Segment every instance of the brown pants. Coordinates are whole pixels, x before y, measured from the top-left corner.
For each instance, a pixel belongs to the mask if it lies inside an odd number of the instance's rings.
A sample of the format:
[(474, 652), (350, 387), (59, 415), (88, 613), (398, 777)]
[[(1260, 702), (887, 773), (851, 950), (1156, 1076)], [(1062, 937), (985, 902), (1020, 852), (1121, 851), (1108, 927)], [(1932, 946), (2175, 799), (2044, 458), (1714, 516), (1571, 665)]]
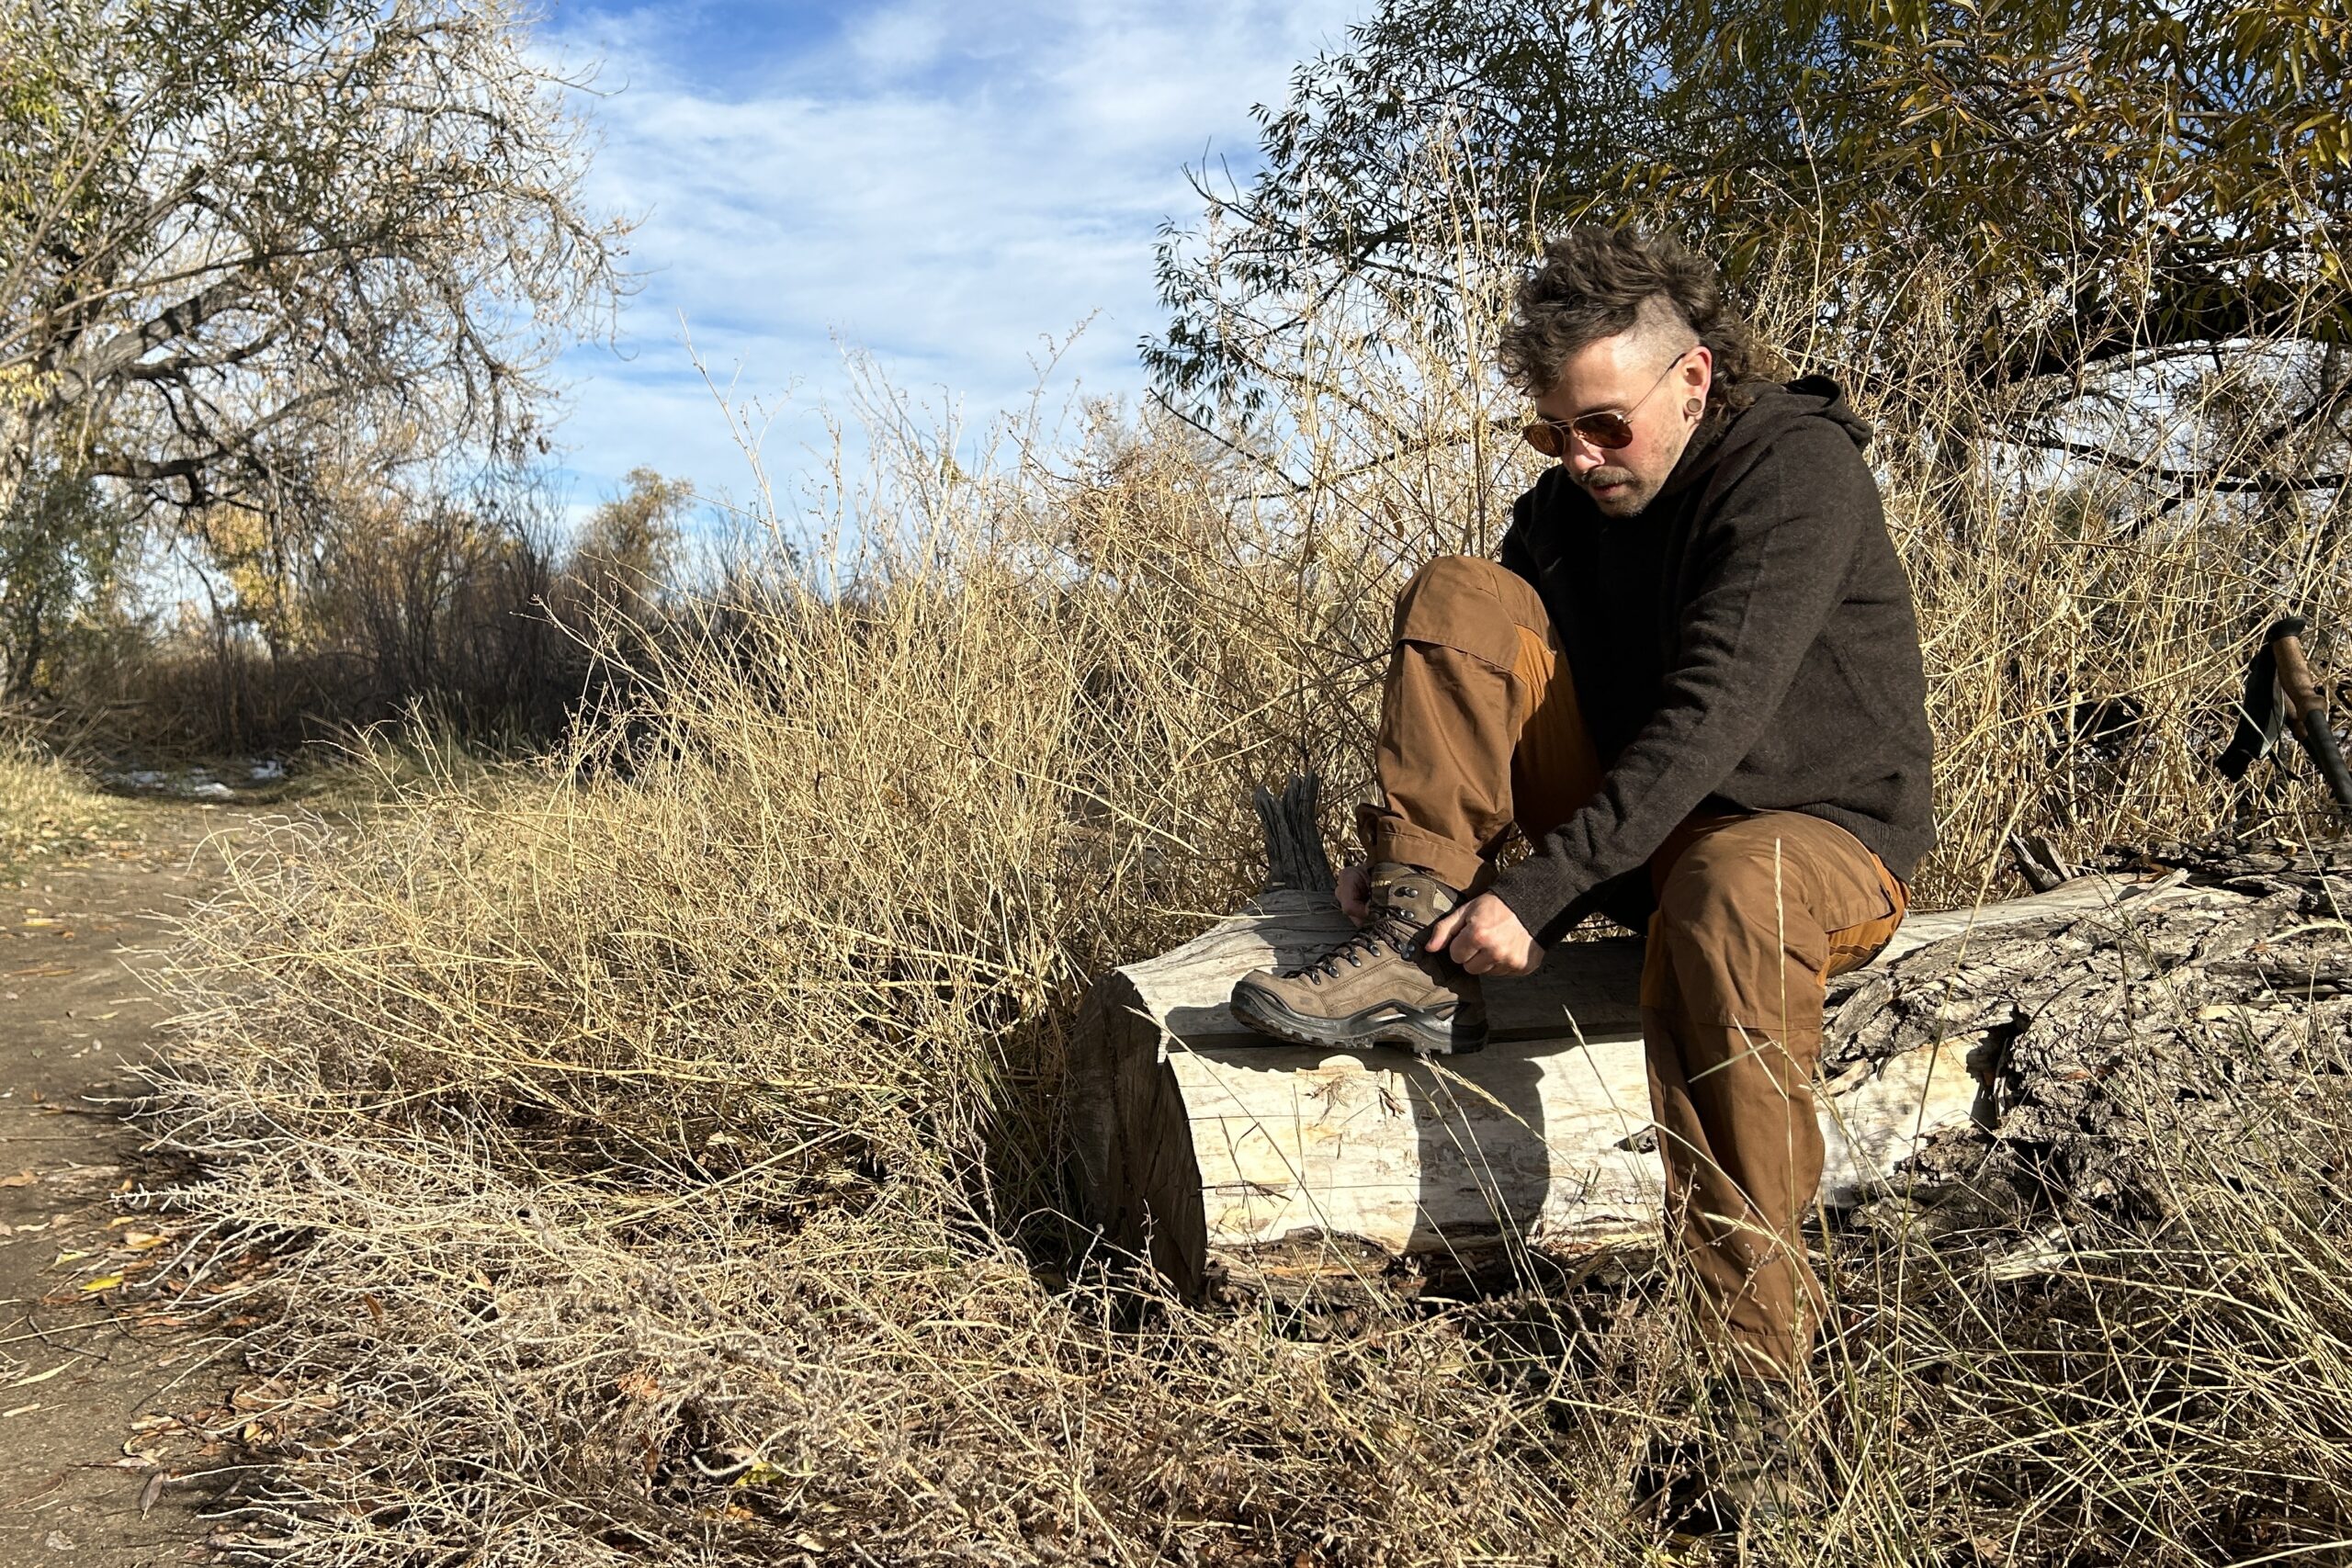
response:
[[(1867, 962), (1895, 931), (1907, 908), (1907, 888), (1851, 833), (1819, 818), (1779, 811), (1690, 818), (1650, 858), (1657, 911), (1651, 919), (1640, 997), (1651, 1093), (1666, 1173), (1669, 1245), (1682, 1255), (1694, 1325), (1738, 1373), (1789, 1377), (1804, 1363), (1820, 1316), (1820, 1289), (1806, 1259), (1800, 1224), (1819, 1184), (1825, 1148), (1814, 1098), (1826, 979)], [(1424, 567), (1402, 594), (1374, 759), (1385, 803), (1359, 809), (1372, 857), (1413, 864), (1463, 888), (1476, 885), (1513, 824), (1535, 838), (1598, 792), (1601, 775), (1557, 640), (1535, 591), (1490, 560), (1445, 556)]]

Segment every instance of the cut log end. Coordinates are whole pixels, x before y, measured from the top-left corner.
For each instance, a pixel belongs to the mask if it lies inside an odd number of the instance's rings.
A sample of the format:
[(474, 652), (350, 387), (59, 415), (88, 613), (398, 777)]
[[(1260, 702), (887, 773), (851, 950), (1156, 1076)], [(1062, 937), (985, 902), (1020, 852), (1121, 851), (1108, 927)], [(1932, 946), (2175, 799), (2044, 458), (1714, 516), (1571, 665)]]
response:
[(1127, 972), (1114, 971), (1093, 986), (1083, 1005), (1072, 1076), (1074, 1125), (1080, 1154), (1085, 1219), (1119, 1253), (1148, 1259), (1157, 1270), (1188, 1294), (1198, 1292), (1205, 1264), (1206, 1239), (1199, 1167), (1182, 1092), (1162, 1053), (1163, 1026)]

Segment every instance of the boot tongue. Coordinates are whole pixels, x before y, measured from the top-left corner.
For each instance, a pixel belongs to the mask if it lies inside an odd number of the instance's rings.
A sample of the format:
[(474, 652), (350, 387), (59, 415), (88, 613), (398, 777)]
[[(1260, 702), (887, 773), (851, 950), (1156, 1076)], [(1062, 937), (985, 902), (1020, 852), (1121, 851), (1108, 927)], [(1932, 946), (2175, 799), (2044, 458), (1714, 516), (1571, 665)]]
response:
[(1376, 897), (1383, 909), (1399, 919), (1410, 923), (1415, 931), (1424, 928), (1452, 908), (1458, 900), (1452, 890), (1434, 877), (1410, 871), (1394, 876), (1375, 879)]

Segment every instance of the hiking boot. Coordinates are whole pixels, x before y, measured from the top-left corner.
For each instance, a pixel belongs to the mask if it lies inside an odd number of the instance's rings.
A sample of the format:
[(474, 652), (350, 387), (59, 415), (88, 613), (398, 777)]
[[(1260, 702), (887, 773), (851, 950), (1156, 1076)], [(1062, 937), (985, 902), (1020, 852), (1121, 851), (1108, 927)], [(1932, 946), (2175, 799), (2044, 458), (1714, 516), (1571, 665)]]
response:
[(1634, 1510), (1654, 1519), (1670, 1536), (1688, 1540), (1753, 1540), (1818, 1510), (1821, 1484), (1811, 1440), (1792, 1413), (1792, 1392), (1779, 1384), (1750, 1379), (1727, 1378), (1711, 1382), (1687, 1407), (1689, 1429), (1676, 1436), (1656, 1435), (1634, 1476)]
[(1315, 1046), (1363, 1050), (1383, 1043), (1403, 1044), (1419, 1055), (1467, 1053), (1485, 1046), (1487, 1030), (1480, 982), (1447, 957), (1424, 952), (1419, 942), (1428, 927), (1461, 902), (1461, 893), (1431, 876), (1394, 862), (1371, 867), (1370, 913), (1364, 924), (1346, 941), (1295, 969), (1253, 971), (1235, 984), (1231, 1010), (1243, 1022), (1280, 1040)]

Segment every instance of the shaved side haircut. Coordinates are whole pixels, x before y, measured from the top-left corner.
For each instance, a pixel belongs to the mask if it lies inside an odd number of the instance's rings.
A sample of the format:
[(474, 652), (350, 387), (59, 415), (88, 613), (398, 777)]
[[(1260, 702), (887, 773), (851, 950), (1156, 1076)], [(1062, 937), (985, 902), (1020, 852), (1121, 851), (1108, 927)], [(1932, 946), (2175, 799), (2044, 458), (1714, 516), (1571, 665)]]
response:
[(1543, 258), (1519, 288), (1512, 318), (1500, 337), (1498, 353), (1503, 370), (1532, 398), (1544, 396), (1556, 384), (1568, 360), (1591, 343), (1635, 330), (1662, 347), (1661, 361), (1697, 342), (1712, 351), (1719, 399), (1736, 400), (1736, 386), (1778, 368), (1758, 344), (1747, 321), (1727, 297), (1715, 267), (1668, 234), (1594, 226), (1575, 229), (1547, 244)]

